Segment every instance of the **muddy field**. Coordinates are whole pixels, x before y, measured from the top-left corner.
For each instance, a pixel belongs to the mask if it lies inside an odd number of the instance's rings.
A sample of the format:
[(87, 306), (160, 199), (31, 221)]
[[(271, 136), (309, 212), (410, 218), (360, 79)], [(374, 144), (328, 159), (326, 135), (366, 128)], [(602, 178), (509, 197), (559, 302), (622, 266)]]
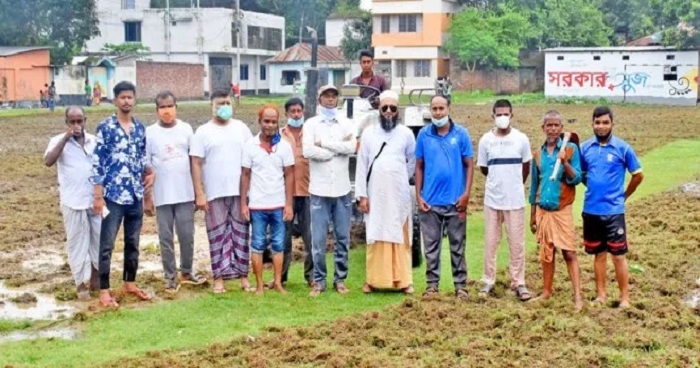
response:
[[(692, 350), (698, 351), (698, 318), (680, 306), (686, 275), (700, 275), (696, 256), (694, 266), (684, 254), (698, 254), (700, 199), (691, 193), (635, 204), (640, 207), (630, 222), (639, 232), (640, 253), (634, 254), (644, 260), (645, 274), (634, 277), (636, 304), (630, 311), (588, 310), (583, 318), (571, 314), (568, 304), (558, 304), (545, 312), (500, 299), (498, 312), (491, 310), (492, 302), (466, 307), (453, 304), (451, 300), (422, 301), (412, 300), (389, 312), (339, 321), (341, 328), (325, 325), (307, 329), (286, 330), (266, 336), (251, 344), (243, 341), (177, 356), (157, 353), (146, 363), (158, 366), (169, 366), (173, 361), (182, 359), (183, 366), (200, 366), (219, 362), (260, 366), (303, 364), (339, 366), (373, 366), (397, 358), (400, 366), (433, 365), (512, 364), (511, 359), (529, 360), (544, 355), (563, 364), (569, 359), (583, 359), (579, 365), (597, 365), (626, 360), (627, 356), (617, 356), (619, 351), (646, 352), (650, 363), (662, 351), (672, 350), (674, 356), (692, 358)], [(58, 203), (56, 171), (43, 165), (42, 156), (49, 139), (63, 130), (62, 114), (0, 119), (5, 138), (0, 141), (0, 281), (0, 298), (8, 310), (19, 307), (25, 314), (28, 308), (11, 300), (15, 295), (40, 293), (37, 302), (28, 303), (43, 319), (82, 318), (98, 312), (94, 303), (78, 303), (63, 249), (64, 233)], [(631, 143), (640, 154), (677, 139), (700, 136), (700, 113), (697, 109), (629, 106), (616, 108), (616, 133)], [(154, 218), (147, 218), (144, 223), (139, 282), (163, 299), (160, 262)], [(479, 137), (491, 127), (489, 106), (455, 106), (451, 115), (468, 126), (476, 148)], [(547, 106), (516, 107), (514, 126), (528, 134), (533, 144), (541, 144), (540, 120)], [(557, 106), (567, 119), (578, 119), (566, 129), (576, 130), (583, 140), (591, 135), (590, 116), (593, 106)], [(208, 271), (208, 251), (202, 216), (197, 214), (196, 257), (199, 271)], [(205, 105), (186, 105), (180, 108), (180, 117), (198, 127), (207, 120), (211, 110)], [(476, 174), (470, 210), (479, 210), (482, 201), (483, 177)], [(602, 322), (607, 325), (619, 324), (622, 332), (637, 324), (647, 327), (627, 337), (596, 326)], [(246, 106), (236, 110), (236, 116), (247, 122), (254, 122), (257, 106)], [(92, 131), (105, 114), (89, 113), (88, 131)], [(147, 123), (155, 120), (153, 112), (140, 109), (136, 115)], [(472, 331), (479, 338), (472, 341), (468, 335), (446, 333), (451, 330)], [(176, 298), (186, 298), (200, 291), (195, 289), (183, 289)], [(663, 254), (670, 246), (678, 256), (670, 258)], [(535, 278), (538, 269), (532, 267), (528, 275)], [(114, 271), (120, 271), (120, 262), (113, 262)], [(582, 274), (593, 275), (587, 264)], [(122, 272), (112, 272), (116, 282)], [(592, 286), (592, 280), (585, 279), (583, 285)], [(680, 269), (694, 268), (693, 272), (685, 273)], [(513, 351), (505, 355), (501, 349)], [(118, 252), (113, 259), (122, 259)]]
[[(9, 286), (21, 286), (32, 284), (65, 300), (74, 299), (69, 271), (62, 251), (64, 232), (58, 202), (58, 193), (55, 168), (46, 168), (42, 162), (42, 156), (49, 139), (63, 130), (62, 115), (58, 113), (31, 117), (0, 118), (5, 138), (0, 141), (0, 230), (0, 260), (4, 266), (0, 271), (0, 280)], [(616, 108), (616, 133), (631, 143), (640, 154), (679, 138), (700, 136), (700, 110), (687, 108), (626, 106)], [(471, 132), (475, 147), (481, 134), (490, 128), (490, 106), (454, 106), (452, 116), (461, 122), (465, 122)], [(515, 126), (528, 134), (533, 144), (540, 144), (541, 131), (540, 126), (541, 117), (548, 107), (540, 106), (515, 107)], [(147, 218), (144, 224), (142, 247), (144, 255), (141, 260), (141, 269), (155, 271), (160, 269), (154, 218)], [(577, 119), (576, 123), (571, 124), (566, 128), (578, 131), (583, 140), (591, 135), (590, 120), (592, 106), (565, 105), (558, 107), (566, 119)], [(187, 104), (179, 108), (180, 117), (196, 127), (209, 120), (210, 108), (206, 105)], [(201, 270), (207, 270), (207, 248), (202, 216), (198, 213), (197, 252)], [(477, 172), (471, 202), (471, 210), (479, 209), (482, 201), (483, 177)], [(245, 106), (236, 110), (235, 116), (251, 124), (254, 131), (257, 106)], [(93, 131), (98, 122), (106, 117), (105, 113), (88, 113), (88, 131)], [(156, 119), (151, 109), (139, 109), (136, 115), (148, 124)], [(163, 286), (156, 282), (154, 289)]]
[[(522, 304), (503, 291), (507, 286), (505, 273), (501, 272), (496, 298), (482, 303), (473, 295), (468, 302), (456, 303), (453, 297), (443, 295), (435, 299), (407, 299), (400, 305), (384, 311), (354, 316), (315, 326), (283, 329), (271, 328), (257, 339), (241, 339), (225, 344), (215, 344), (201, 350), (180, 352), (152, 352), (144, 358), (116, 362), (109, 367), (203, 367), (226, 366), (274, 367), (291, 366), (360, 367), (469, 367), (490, 366), (513, 367), (697, 367), (700, 363), (700, 309), (690, 309), (681, 301), (688, 293), (687, 285), (693, 285), (700, 272), (700, 199), (694, 193), (678, 193), (661, 195), (638, 202), (629, 207), (629, 228), (633, 250), (628, 259), (644, 271), (630, 274), (632, 307), (625, 310), (617, 309), (612, 301), (605, 307), (586, 306), (580, 313), (575, 312), (568, 297), (569, 289), (562, 260), (558, 262), (556, 292), (564, 295), (542, 304)], [(587, 298), (594, 296), (590, 257), (581, 257), (584, 294)], [(528, 284), (541, 286), (537, 259), (533, 252), (528, 259)], [(609, 293), (617, 296), (613, 272), (609, 269)]]

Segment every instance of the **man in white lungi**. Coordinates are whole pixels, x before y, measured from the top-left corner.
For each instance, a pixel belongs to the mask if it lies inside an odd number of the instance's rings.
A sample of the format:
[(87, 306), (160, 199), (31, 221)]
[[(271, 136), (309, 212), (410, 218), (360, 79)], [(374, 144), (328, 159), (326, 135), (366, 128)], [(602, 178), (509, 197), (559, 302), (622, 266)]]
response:
[(384, 91), (380, 96), (380, 101), (378, 123), (370, 125), (363, 131), (357, 162), (356, 179), (356, 195), (360, 202), (360, 209), (365, 215), (367, 242), (366, 263), (366, 281), (362, 292), (369, 293), (374, 289), (398, 289), (408, 294), (413, 293), (412, 280), (412, 263), (410, 239), (412, 204), (410, 192), (409, 179), (415, 171), (415, 139), (410, 129), (399, 123), (398, 94), (392, 91)]
[(55, 136), (51, 139), (44, 156), (44, 164), (49, 167), (57, 164), (61, 211), (63, 216), (66, 235), (66, 247), (69, 263), (77, 289), (78, 299), (88, 301), (90, 288), (96, 291), (99, 287), (97, 281), (98, 254), (101, 224), (101, 216), (94, 214), (92, 210), (93, 198), (93, 187), (89, 180), (92, 175), (92, 154), (96, 144), (96, 137), (85, 132), (85, 126), (86, 118), (82, 107), (73, 106), (66, 108), (65, 127), (65, 132)]

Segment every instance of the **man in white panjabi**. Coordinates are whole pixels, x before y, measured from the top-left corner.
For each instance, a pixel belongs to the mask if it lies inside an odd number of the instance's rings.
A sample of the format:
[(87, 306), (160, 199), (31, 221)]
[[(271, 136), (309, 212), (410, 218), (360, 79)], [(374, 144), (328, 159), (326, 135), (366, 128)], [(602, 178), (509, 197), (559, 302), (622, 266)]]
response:
[(411, 233), (411, 219), (412, 205), (409, 181), (415, 170), (415, 139), (410, 129), (399, 123), (398, 94), (392, 91), (384, 91), (380, 96), (379, 116), (377, 124), (373, 124), (366, 128), (362, 135), (356, 170), (356, 196), (360, 202), (360, 211), (365, 214), (367, 240), (366, 265), (366, 282), (362, 290), (367, 294), (374, 289), (398, 289), (408, 294), (413, 293), (412, 280)]

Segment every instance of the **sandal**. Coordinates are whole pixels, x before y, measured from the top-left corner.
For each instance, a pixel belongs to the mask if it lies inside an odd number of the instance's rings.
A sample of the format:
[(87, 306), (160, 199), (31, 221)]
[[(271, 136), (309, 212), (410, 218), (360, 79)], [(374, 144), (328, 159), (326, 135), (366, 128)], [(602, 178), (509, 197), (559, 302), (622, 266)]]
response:
[(110, 295), (109, 296), (109, 300), (106, 304), (103, 300), (101, 295), (100, 298), (100, 302), (99, 300), (100, 305), (104, 308), (113, 309), (118, 309), (119, 307), (119, 305), (114, 298)]
[(148, 294), (141, 290), (141, 289), (137, 287), (133, 290), (129, 290), (125, 289), (125, 293), (126, 292), (133, 295), (137, 297), (142, 301), (148, 301), (152, 299), (152, 297)]
[(171, 280), (167, 281), (164, 291), (169, 294), (176, 294), (179, 290), (181, 286), (178, 282), (173, 279), (174, 280)]
[(492, 293), (494, 286), (494, 284), (485, 283), (481, 290), (480, 290), (478, 295), (480, 298), (484, 298), (488, 297)]
[(320, 285), (318, 285), (317, 283), (313, 285), (312, 289), (309, 293), (309, 296), (312, 297), (318, 297), (323, 291), (323, 290)]
[(222, 286), (220, 287), (213, 287), (213, 289), (212, 290), (214, 294), (223, 294), (227, 292), (225, 288)]
[(467, 300), (468, 298), (468, 293), (464, 288), (460, 288), (455, 291), (455, 295), (458, 299), (463, 300)]
[(439, 294), (439, 290), (435, 287), (431, 287), (428, 287), (423, 294), (423, 297), (431, 297), (436, 295)]
[(190, 273), (186, 273), (188, 274), (182, 274), (180, 278), (180, 282), (183, 284), (194, 285), (201, 285), (207, 282), (207, 278), (203, 276)]
[(513, 289), (516, 295), (519, 299), (519, 300), (524, 302), (529, 300), (532, 298), (531, 294), (525, 286), (526, 285), (518, 285), (517, 287)]
[(350, 292), (350, 288), (349, 290), (344, 283), (345, 282), (338, 282), (335, 286), (335, 290), (340, 294), (346, 294)]

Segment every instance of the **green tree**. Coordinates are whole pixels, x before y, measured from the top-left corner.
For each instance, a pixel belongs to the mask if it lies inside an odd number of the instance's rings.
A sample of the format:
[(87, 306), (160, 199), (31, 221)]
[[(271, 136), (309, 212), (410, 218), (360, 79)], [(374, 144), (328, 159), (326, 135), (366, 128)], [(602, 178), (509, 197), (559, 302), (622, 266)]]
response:
[(343, 35), (340, 46), (346, 58), (351, 60), (358, 59), (360, 50), (371, 49), (372, 25), (372, 17), (370, 12), (362, 11), (360, 17), (350, 21), (344, 26)]
[(125, 42), (127, 43), (116, 44), (112, 44), (108, 43), (103, 46), (102, 50), (114, 55), (129, 55), (144, 56), (150, 54), (150, 48), (146, 46), (139, 42)]
[(99, 35), (98, 20), (95, 7), (95, 0), (0, 0), (0, 45), (13, 46), (51, 46), (51, 62), (55, 65), (62, 65), (68, 63), (74, 55), (80, 53), (87, 40), (95, 36)]
[(666, 21), (669, 27), (664, 30), (663, 42), (667, 45), (679, 48), (695, 48), (700, 47), (700, 0), (668, 0), (664, 5), (664, 10), (662, 14), (667, 17)]
[(509, 8), (501, 7), (498, 13), (491, 10), (482, 11), (472, 8), (467, 9), (457, 14), (453, 19), (450, 30), (450, 36), (446, 46), (447, 50), (453, 54), (469, 71), (478, 68), (494, 68), (498, 67), (513, 68), (519, 66), (519, 53), (530, 33), (530, 26), (526, 18), (517, 12)]

